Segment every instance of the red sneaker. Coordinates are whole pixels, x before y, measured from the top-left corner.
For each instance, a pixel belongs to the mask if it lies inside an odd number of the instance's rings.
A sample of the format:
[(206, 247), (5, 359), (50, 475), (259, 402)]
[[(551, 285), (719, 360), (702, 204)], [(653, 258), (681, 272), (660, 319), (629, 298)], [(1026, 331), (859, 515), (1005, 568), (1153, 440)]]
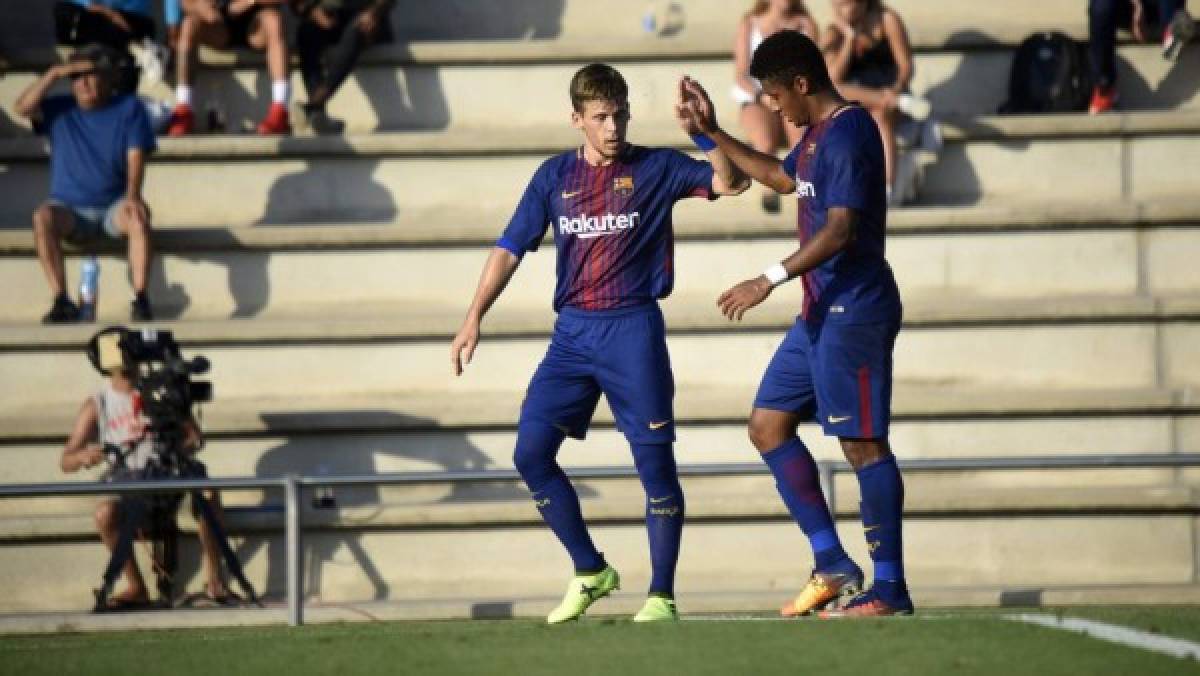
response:
[(286, 105), (279, 103), (272, 103), (267, 114), (257, 127), (257, 133), (260, 135), (290, 135), (292, 130)]
[(192, 109), (189, 105), (183, 104), (177, 104), (173, 110), (170, 117), (166, 134), (172, 137), (178, 137), (190, 134), (194, 128), (194, 114)]
[(1115, 85), (1106, 88), (1098, 86), (1094, 88), (1089, 107), (1089, 114), (1095, 115), (1107, 112), (1113, 109), (1118, 99), (1118, 96)]

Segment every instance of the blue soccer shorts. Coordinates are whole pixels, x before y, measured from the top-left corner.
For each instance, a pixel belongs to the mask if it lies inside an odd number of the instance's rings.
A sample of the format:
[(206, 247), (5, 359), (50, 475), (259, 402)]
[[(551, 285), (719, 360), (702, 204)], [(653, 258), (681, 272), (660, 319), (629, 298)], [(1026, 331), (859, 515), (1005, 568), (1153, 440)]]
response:
[(799, 414), (805, 420), (818, 420), (826, 435), (865, 439), (887, 438), (890, 423), (893, 362), (892, 355), (900, 324), (899, 320), (875, 323), (845, 324), (827, 320), (821, 325), (811, 326), (799, 318), (777, 350), (764, 374), (754, 403), (755, 407)]
[(618, 426), (631, 444), (663, 444), (675, 441), (673, 409), (674, 382), (667, 348), (664, 319), (657, 304), (651, 303), (630, 309), (586, 312), (565, 307), (559, 314), (547, 352), (532, 378), (520, 414), (521, 422), (541, 422), (557, 427), (573, 438), (585, 439), (600, 394), (605, 394)]

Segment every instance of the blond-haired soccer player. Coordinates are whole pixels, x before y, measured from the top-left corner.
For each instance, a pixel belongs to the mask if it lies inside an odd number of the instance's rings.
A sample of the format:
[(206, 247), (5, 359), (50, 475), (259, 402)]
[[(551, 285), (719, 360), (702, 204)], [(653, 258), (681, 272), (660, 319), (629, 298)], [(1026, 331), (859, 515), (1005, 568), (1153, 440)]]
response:
[[(619, 587), (619, 575), (593, 543), (583, 518), (577, 494), (555, 457), (566, 436), (583, 440), (600, 395), (606, 395), (619, 427), (631, 445), (634, 461), (647, 495), (646, 514), (653, 574), (648, 599), (634, 621), (676, 619), (673, 583), (683, 523), (684, 501), (673, 454), (675, 431), (672, 403), (674, 387), (658, 300), (670, 294), (674, 279), (672, 207), (681, 198), (739, 194), (749, 183), (719, 152), (710, 147), (709, 162), (697, 161), (676, 150), (640, 147), (625, 141), (630, 115), (627, 86), (621, 74), (606, 64), (591, 64), (577, 72), (570, 83), (571, 123), (582, 132), (582, 145), (545, 161), (533, 176), (511, 220), (486, 262), (476, 294), (450, 350), (453, 369), (461, 375), (463, 359), (469, 363), (478, 343), (482, 318), (503, 290), (526, 253), (537, 249), (550, 226), (557, 250), (557, 278), (553, 306), (558, 315), (548, 352), (532, 377), (520, 415), (514, 461), (544, 519), (570, 555), (575, 571), (561, 604), (547, 616), (551, 625), (580, 617), (593, 602)], [(712, 146), (706, 137), (696, 142)]]

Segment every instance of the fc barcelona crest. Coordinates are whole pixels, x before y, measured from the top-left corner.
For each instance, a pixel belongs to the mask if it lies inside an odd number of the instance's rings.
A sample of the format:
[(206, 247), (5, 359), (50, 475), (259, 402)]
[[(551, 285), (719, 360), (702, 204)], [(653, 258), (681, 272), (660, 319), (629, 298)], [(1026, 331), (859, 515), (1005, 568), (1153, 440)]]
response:
[(634, 190), (633, 176), (621, 176), (614, 179), (613, 191), (617, 196), (626, 197), (632, 194)]
[(809, 157), (815, 156), (817, 148), (817, 143), (811, 142), (807, 144), (805, 154)]

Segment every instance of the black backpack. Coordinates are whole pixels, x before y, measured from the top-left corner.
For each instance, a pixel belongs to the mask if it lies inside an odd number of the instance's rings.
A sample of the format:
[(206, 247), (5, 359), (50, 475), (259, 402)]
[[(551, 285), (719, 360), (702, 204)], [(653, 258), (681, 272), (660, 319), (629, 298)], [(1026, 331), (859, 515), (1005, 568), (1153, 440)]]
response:
[(1087, 47), (1059, 31), (1031, 35), (1016, 48), (1011, 69), (1008, 100), (1001, 106), (999, 113), (1006, 114), (1074, 112), (1086, 110), (1091, 90), (1091, 80)]

